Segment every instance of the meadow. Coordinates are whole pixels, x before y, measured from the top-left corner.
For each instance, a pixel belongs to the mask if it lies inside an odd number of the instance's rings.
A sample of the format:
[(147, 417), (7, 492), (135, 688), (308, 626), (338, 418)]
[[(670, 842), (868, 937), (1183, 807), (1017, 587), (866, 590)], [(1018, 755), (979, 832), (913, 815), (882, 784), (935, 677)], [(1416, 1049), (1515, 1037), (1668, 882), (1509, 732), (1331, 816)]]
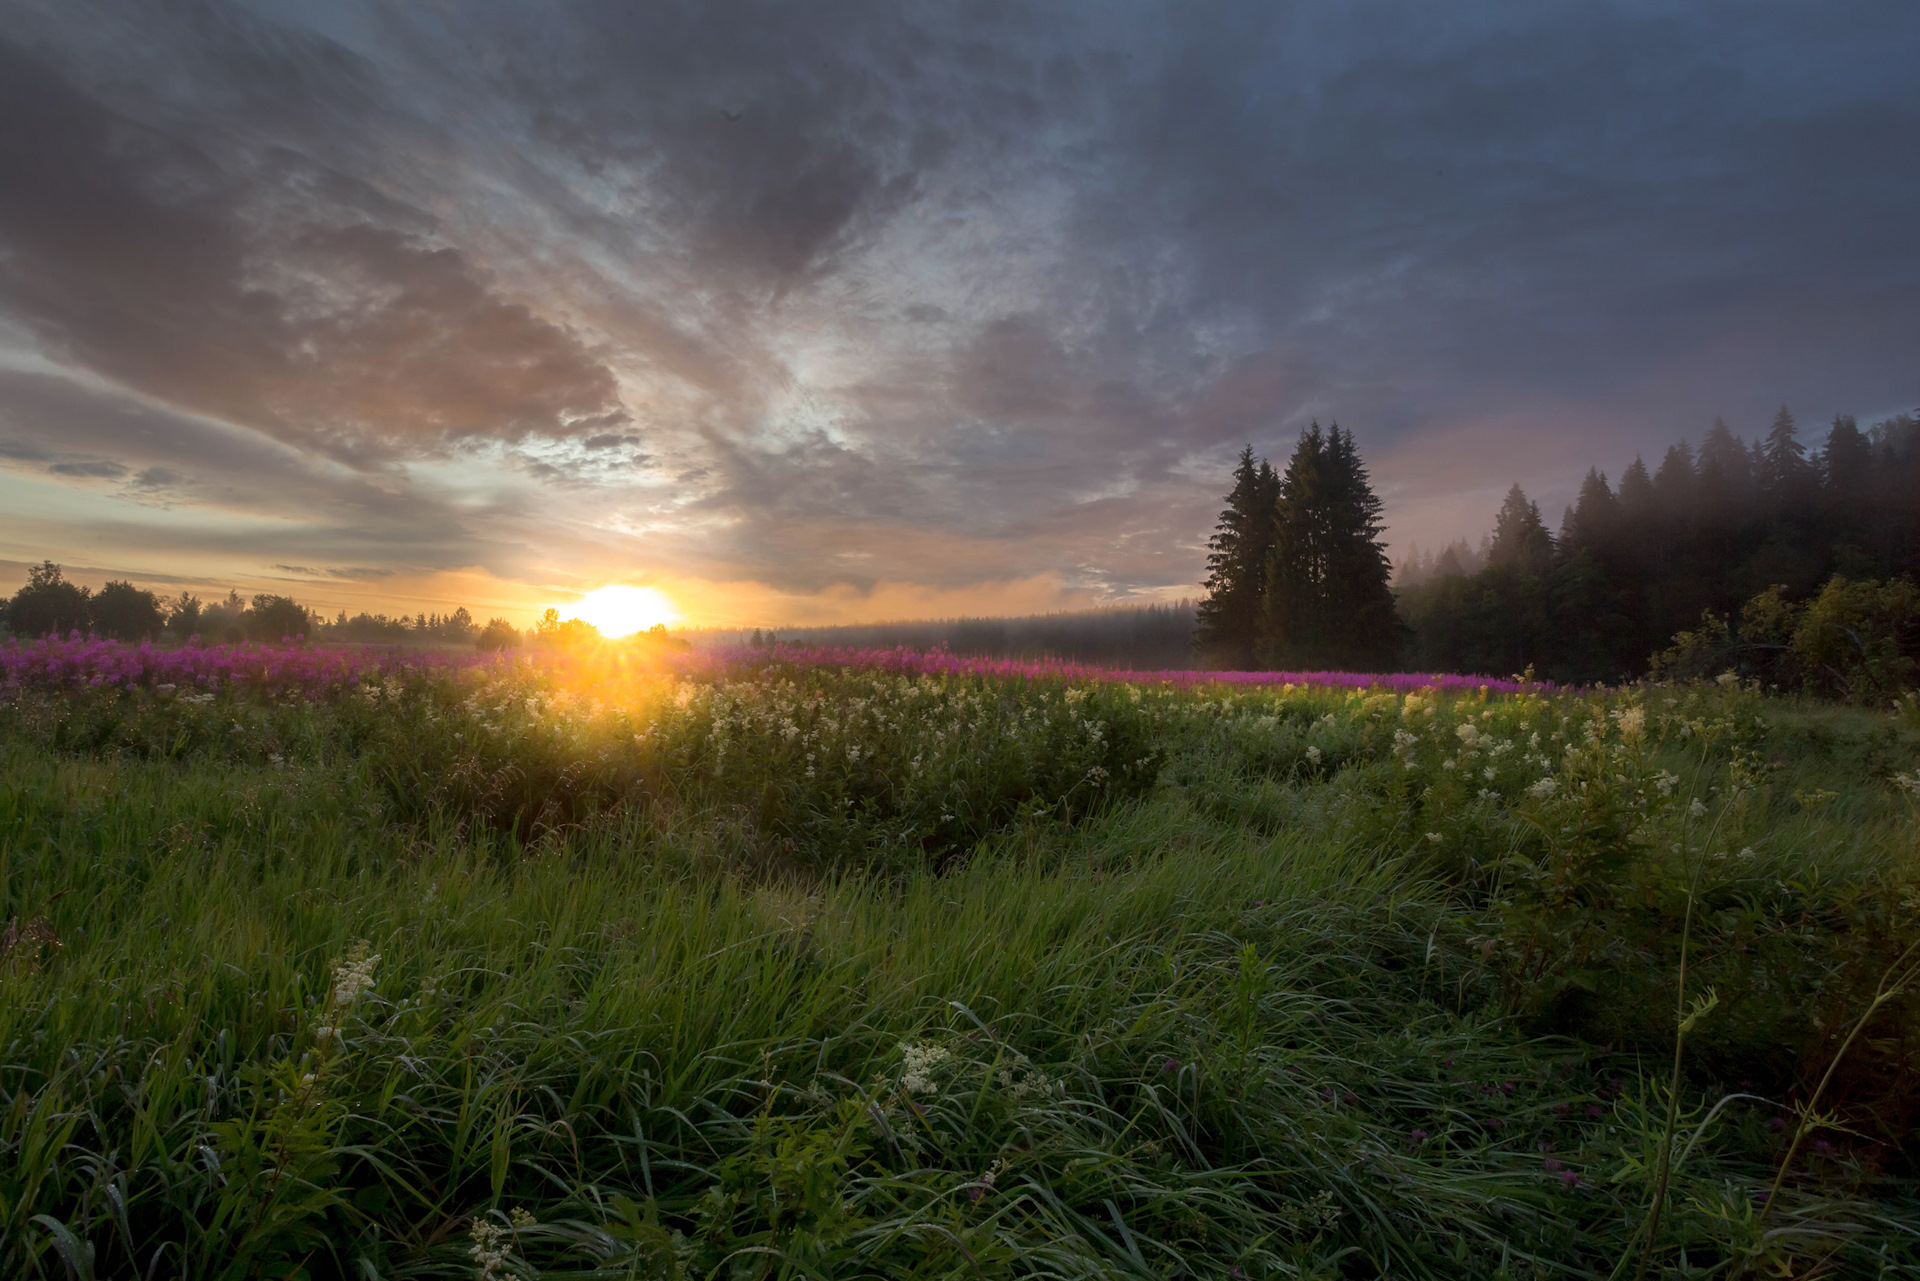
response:
[(10, 1277), (1107, 1277), (1312, 1278), (1920, 1276), (1914, 949), (1920, 938), (1920, 700), (1862, 709), (1771, 697), (1733, 681), (1588, 690), (1452, 678), (1118, 673), (897, 651), (597, 652), (484, 658), (282, 647), (148, 649), (70, 639), (0, 649), (0, 1273)]

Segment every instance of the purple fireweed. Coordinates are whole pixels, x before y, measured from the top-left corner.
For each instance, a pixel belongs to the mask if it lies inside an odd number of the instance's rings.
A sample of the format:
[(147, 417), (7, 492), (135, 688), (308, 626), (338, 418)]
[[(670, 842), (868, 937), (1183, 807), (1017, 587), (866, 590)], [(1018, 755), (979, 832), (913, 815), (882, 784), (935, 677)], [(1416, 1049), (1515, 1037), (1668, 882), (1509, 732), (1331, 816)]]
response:
[[(74, 634), (0, 646), (0, 687), (99, 688), (110, 684), (132, 689), (171, 685), (184, 691), (207, 692), (231, 684), (271, 693), (298, 691), (311, 695), (402, 671), (504, 668), (529, 662), (561, 672), (578, 665), (583, 676), (594, 672), (603, 656), (556, 650), (522, 655), (364, 648), (290, 643), (163, 647), (148, 643), (128, 644)], [(1554, 688), (1548, 684), (1444, 673), (1273, 672), (1120, 669), (1052, 659), (1003, 659), (960, 656), (945, 650), (778, 646), (772, 651), (720, 649), (652, 658), (645, 665), (686, 675), (751, 671), (767, 665), (882, 671), (911, 676), (957, 676), (996, 679), (1120, 683), (1185, 689), (1212, 686), (1269, 687), (1302, 686), (1393, 691), (1442, 690), (1506, 694)]]
[(1007, 659), (960, 656), (941, 649), (927, 650), (839, 647), (791, 647), (782, 645), (771, 651), (713, 651), (717, 659), (743, 665), (767, 662), (769, 658), (790, 665), (843, 667), (896, 672), (909, 675), (958, 675), (997, 678), (1093, 681), (1186, 687), (1220, 684), (1242, 686), (1306, 686), (1403, 691), (1435, 689), (1509, 694), (1553, 689), (1549, 683), (1447, 673), (1394, 673), (1162, 670), (1108, 668), (1057, 659)]
[(468, 667), (489, 661), (482, 655), (386, 651), (291, 644), (158, 647), (149, 643), (127, 644), (73, 634), (66, 637), (0, 646), (0, 689), (27, 687), (74, 689), (117, 685), (126, 690), (166, 687), (184, 694), (208, 693), (233, 686), (273, 694), (297, 692), (312, 696), (352, 686), (362, 680), (405, 669)]

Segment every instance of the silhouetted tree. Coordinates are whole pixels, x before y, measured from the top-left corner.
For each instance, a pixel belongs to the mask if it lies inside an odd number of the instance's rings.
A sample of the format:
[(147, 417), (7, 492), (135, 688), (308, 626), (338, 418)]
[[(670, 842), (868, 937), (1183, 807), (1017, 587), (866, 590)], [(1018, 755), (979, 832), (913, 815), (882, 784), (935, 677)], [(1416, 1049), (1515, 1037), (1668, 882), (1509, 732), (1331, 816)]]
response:
[(127, 581), (110, 581), (92, 598), (92, 617), (94, 630), (109, 637), (124, 641), (137, 641), (154, 637), (164, 629), (165, 621), (158, 597), (151, 591), (139, 589)]
[(48, 560), (30, 569), (28, 583), (15, 593), (8, 606), (8, 625), (16, 635), (35, 638), (91, 628), (91, 590), (63, 579), (62, 567)]
[(202, 602), (191, 593), (183, 591), (172, 605), (167, 622), (168, 629), (184, 639), (200, 633), (203, 610)]
[(477, 648), (484, 651), (496, 651), (518, 647), (521, 642), (520, 632), (504, 619), (492, 618), (480, 631), (475, 642)]
[(1512, 487), (1497, 514), (1488, 563), (1527, 573), (1537, 573), (1547, 568), (1552, 562), (1554, 550), (1553, 541), (1541, 518), (1537, 504), (1529, 500), (1516, 482)]
[(1303, 432), (1280, 480), (1273, 545), (1269, 556), (1262, 633), (1256, 652), (1263, 662), (1273, 666), (1376, 668), (1393, 661), (1400, 639), (1390, 583), (1391, 566), (1380, 538), (1380, 507), (1351, 435), (1335, 425), (1324, 435), (1316, 422)]
[(1279, 482), (1267, 460), (1256, 461), (1250, 444), (1238, 459), (1233, 485), (1208, 548), (1206, 594), (1197, 607), (1196, 647), (1207, 665), (1222, 668), (1250, 668), (1260, 636), (1268, 560), (1274, 543)]
[(314, 630), (313, 620), (308, 610), (285, 595), (259, 594), (254, 597), (252, 607), (248, 612), (245, 627), (250, 638), (259, 642), (274, 643), (286, 639), (306, 636)]

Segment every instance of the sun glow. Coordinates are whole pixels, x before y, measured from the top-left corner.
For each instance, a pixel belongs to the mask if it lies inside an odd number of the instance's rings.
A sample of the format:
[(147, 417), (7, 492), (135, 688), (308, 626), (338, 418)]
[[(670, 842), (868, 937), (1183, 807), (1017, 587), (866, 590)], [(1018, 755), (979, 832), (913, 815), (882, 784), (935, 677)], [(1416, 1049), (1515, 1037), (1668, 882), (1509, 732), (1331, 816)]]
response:
[(645, 630), (657, 624), (671, 624), (679, 621), (680, 616), (670, 599), (657, 588), (616, 586), (602, 587), (584, 596), (569, 609), (561, 610), (563, 617), (580, 619), (594, 626), (604, 637), (617, 638)]

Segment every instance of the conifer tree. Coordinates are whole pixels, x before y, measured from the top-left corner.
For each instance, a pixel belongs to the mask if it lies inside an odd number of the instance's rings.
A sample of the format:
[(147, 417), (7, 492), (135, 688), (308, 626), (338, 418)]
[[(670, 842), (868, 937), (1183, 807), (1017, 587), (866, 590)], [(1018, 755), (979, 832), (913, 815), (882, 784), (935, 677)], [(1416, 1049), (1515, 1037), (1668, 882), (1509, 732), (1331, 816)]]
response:
[(1251, 445), (1245, 447), (1234, 472), (1234, 484), (1209, 545), (1207, 594), (1197, 608), (1196, 646), (1209, 667), (1246, 668), (1252, 665), (1260, 632), (1267, 563), (1273, 544), (1279, 483), (1271, 466), (1264, 458), (1256, 464)]
[(1600, 560), (1613, 552), (1621, 520), (1621, 504), (1608, 484), (1605, 474), (1596, 468), (1590, 468), (1582, 483), (1575, 506), (1570, 509), (1564, 522), (1560, 542), (1562, 551), (1570, 555), (1584, 552)]
[(1813, 466), (1806, 459), (1804, 447), (1798, 442), (1795, 422), (1788, 408), (1782, 405), (1762, 445), (1761, 484), (1771, 514), (1797, 513), (1807, 507), (1813, 497), (1816, 478)]
[(1390, 663), (1398, 650), (1399, 634), (1390, 586), (1391, 566), (1380, 538), (1380, 507), (1352, 437), (1336, 425), (1324, 435), (1316, 422), (1303, 432), (1279, 482), (1276, 528), (1268, 572), (1261, 658), (1278, 666), (1370, 668)]
[(1527, 573), (1538, 573), (1551, 565), (1554, 550), (1552, 539), (1541, 518), (1537, 504), (1528, 499), (1517, 482), (1511, 488), (1496, 516), (1495, 527), (1488, 558), (1491, 565), (1503, 566)]

